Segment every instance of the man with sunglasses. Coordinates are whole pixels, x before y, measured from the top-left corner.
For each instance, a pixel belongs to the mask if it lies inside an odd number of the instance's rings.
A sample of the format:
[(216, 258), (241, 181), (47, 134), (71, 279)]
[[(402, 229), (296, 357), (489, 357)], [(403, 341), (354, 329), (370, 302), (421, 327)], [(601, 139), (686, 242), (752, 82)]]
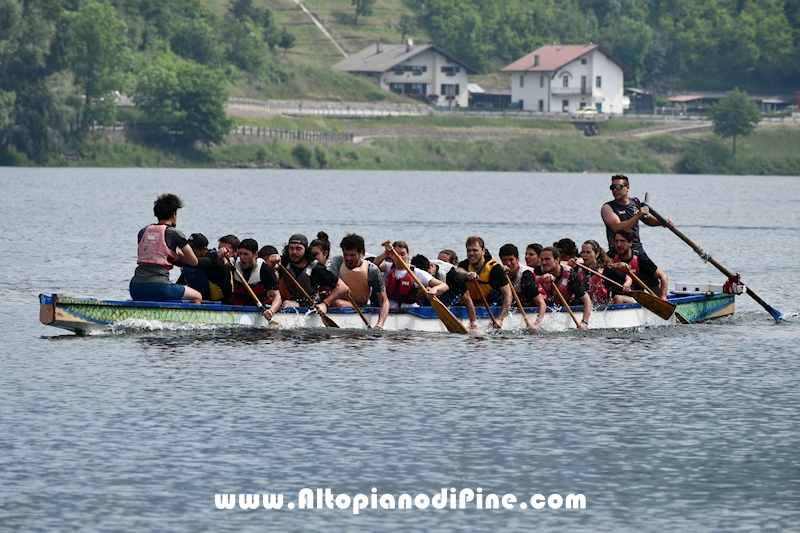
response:
[[(630, 229), (634, 235), (634, 239), (632, 247), (636, 252), (644, 252), (639, 235), (639, 220), (650, 226), (661, 226), (655, 216), (648, 216), (650, 210), (637, 198), (630, 198), (628, 194), (630, 189), (628, 177), (620, 174), (612, 176), (610, 189), (615, 199), (604, 204), (601, 210), (601, 215), (606, 228), (609, 253), (612, 257), (615, 253), (615, 233), (622, 229)], [(670, 227), (674, 226), (673, 222), (668, 219)]]

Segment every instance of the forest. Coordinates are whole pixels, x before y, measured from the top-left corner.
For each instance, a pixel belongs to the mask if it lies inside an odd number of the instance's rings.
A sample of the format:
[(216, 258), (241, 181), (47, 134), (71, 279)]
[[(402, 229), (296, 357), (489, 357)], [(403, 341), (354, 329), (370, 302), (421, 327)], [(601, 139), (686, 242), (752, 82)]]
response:
[[(28, 160), (42, 164), (69, 143), (82, 143), (93, 123), (113, 121), (119, 94), (131, 95), (143, 120), (150, 122), (154, 139), (181, 147), (221, 142), (231, 126), (224, 107), (231, 87), (245, 79), (259, 87), (280, 87), (289, 83), (294, 73), (285, 52), (294, 46), (293, 28), (279, 25), (266, 0), (0, 0), (0, 165)], [(496, 72), (506, 64), (544, 44), (594, 42), (605, 47), (633, 71), (625, 83), (661, 94), (688, 89), (725, 91), (737, 86), (752, 92), (792, 92), (800, 88), (800, 0), (506, 0), (502, 2), (479, 0), (403, 0), (406, 13), (392, 24), (398, 35), (408, 32), (423, 36), (483, 72)], [(340, 0), (343, 8), (352, 11), (366, 3), (368, 8), (353, 18), (352, 32), (367, 31), (371, 13), (382, 5), (373, 1)]]

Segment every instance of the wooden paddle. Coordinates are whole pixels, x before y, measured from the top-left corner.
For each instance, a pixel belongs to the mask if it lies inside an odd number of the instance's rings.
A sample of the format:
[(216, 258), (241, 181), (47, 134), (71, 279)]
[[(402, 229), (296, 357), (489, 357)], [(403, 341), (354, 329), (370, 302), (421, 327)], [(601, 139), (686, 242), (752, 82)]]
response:
[(277, 265), (280, 267), (284, 275), (294, 283), (295, 287), (299, 289), (303, 295), (312, 305), (326, 327), (331, 328), (338, 328), (339, 326), (329, 317), (323, 312), (310, 296), (300, 284), (282, 264)]
[[(270, 307), (260, 301), (251, 288), (240, 272), (235, 268), (235, 265), (230, 258), (227, 259), (233, 268), (233, 270), (239, 278), (257, 307), (259, 308), (262, 313), (266, 310), (270, 309)], [(278, 325), (278, 323), (274, 321), (269, 321), (269, 325)]]
[(352, 296), (350, 290), (347, 290), (345, 294), (347, 298), (350, 302), (361, 318), (367, 327), (369, 329), (373, 329), (372, 328), (368, 320), (360, 309), (358, 304)]
[(491, 310), (490, 306), (482, 289), (478, 281), (476, 280), (471, 280), (480, 295), (484, 305), (495, 328), (499, 330), (501, 326), (499, 324), (496, 320)]
[[(464, 325), (448, 308), (436, 295), (432, 295), (429, 300), (435, 312), (450, 333), (468, 334), (468, 330)], [(394, 260), (405, 270), (409, 273), (417, 285), (424, 290), (424, 286), (409, 267), (399, 256), (391, 246), (390, 249), (394, 257)], [(387, 241), (382, 244), (385, 248), (390, 245), (390, 241)]]
[[(653, 297), (663, 301), (650, 287), (643, 283), (641, 279), (631, 270), (626, 273), (628, 274)], [(687, 324), (690, 322), (679, 313), (675, 311), (676, 318), (683, 324)]]
[[(670, 302), (666, 301), (642, 291), (631, 291), (630, 294), (639, 304), (665, 320), (669, 319), (675, 311), (676, 305)], [(622, 289), (623, 285), (580, 263), (576, 263), (576, 265)]]
[[(649, 206), (650, 212), (660, 223), (671, 231), (692, 248), (704, 261), (708, 261), (733, 282), (738, 282), (738, 277), (718, 262), (705, 250), (695, 243), (675, 227), (669, 226), (668, 221)], [(782, 322), (786, 321), (781, 312), (772, 307), (765, 302), (748, 287), (746, 287), (746, 292), (772, 316), (776, 322)]]
[(508, 273), (504, 271), (510, 286), (512, 294), (528, 328), (533, 328), (522, 305), (518, 295), (513, 285), (513, 283)]
[(552, 285), (554, 294), (556, 293), (564, 308), (566, 308), (568, 312), (575, 324), (576, 328), (580, 329), (580, 323), (571, 308), (566, 301), (566, 300), (554, 282)]

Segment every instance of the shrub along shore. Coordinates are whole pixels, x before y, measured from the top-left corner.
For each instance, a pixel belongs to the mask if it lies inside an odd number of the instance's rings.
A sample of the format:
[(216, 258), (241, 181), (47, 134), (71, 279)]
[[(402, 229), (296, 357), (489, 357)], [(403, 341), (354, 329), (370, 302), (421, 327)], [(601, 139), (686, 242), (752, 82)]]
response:
[[(65, 147), (61, 154), (50, 161), (51, 166), (119, 167), (286, 168), (562, 172), (584, 172), (780, 175), (800, 175), (800, 128), (760, 127), (752, 136), (738, 141), (736, 157), (732, 157), (730, 140), (721, 140), (709, 132), (676, 135), (668, 133), (639, 137), (627, 135), (620, 128), (641, 128), (647, 124), (615, 123), (613, 135), (603, 123), (597, 136), (585, 137), (569, 124), (482, 124), (466, 129), (461, 123), (431, 125), (426, 117), (414, 117), (404, 121), (354, 121), (349, 124), (320, 119), (274, 119), (269, 126), (310, 131), (351, 131), (358, 142), (336, 142), (318, 143), (273, 138), (228, 136), (224, 145), (189, 149), (141, 140), (133, 142), (121, 135), (98, 134), (82, 143)], [(12, 153), (2, 165), (35, 165), (22, 155)]]

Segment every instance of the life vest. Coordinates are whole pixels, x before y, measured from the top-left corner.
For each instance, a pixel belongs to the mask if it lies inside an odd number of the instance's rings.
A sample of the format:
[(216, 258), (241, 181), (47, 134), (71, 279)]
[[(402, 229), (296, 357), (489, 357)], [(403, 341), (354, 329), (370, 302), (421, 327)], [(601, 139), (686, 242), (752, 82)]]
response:
[[(299, 275), (294, 278), (312, 298), (318, 298), (318, 290), (314, 288), (311, 282), (311, 274), (314, 268), (319, 263), (315, 260), (309, 262)], [(299, 302), (307, 302), (305, 297), (300, 290), (298, 290), (294, 283), (284, 279), (287, 274), (284, 272), (279, 282), (280, 292), (284, 300), (291, 300)], [(287, 267), (286, 271), (291, 275), (291, 269)], [(309, 306), (313, 302), (308, 302)]]
[[(467, 283), (472, 298), (475, 303), (482, 303), (492, 289), (489, 280), (491, 271), (495, 266), (501, 264), (493, 257), (486, 261), (478, 276), (476, 280), (480, 286), (482, 292), (479, 293), (475, 283)], [(468, 272), (476, 272), (472, 264), (470, 263), (467, 268)]]
[(137, 255), (137, 265), (145, 265), (160, 266), (170, 271), (173, 267), (173, 263), (177, 259), (177, 255), (174, 250), (170, 250), (166, 244), (165, 233), (167, 226), (163, 224), (154, 224), (146, 227), (138, 246)]
[(639, 275), (639, 271), (638, 256), (634, 253), (629, 261), (624, 260), (617, 254), (614, 259), (614, 263), (619, 263), (626, 262), (630, 267), (634, 274)]
[[(250, 287), (253, 292), (262, 304), (269, 304), (274, 300), (264, 285), (260, 277), (261, 268), (264, 264), (264, 260), (258, 257), (247, 280)], [(238, 276), (234, 283), (234, 288), (232, 296), (232, 304), (246, 306), (257, 305), (253, 300), (246, 288)], [(235, 267), (238, 273), (244, 278), (244, 273), (241, 266), (241, 262), (237, 259)]]
[[(556, 284), (556, 287), (568, 303), (571, 298), (568, 289), (568, 283), (572, 271), (567, 267), (562, 266), (562, 273)], [(543, 281), (540, 284), (545, 294), (545, 298), (547, 298), (550, 303), (556, 303), (560, 304), (560, 299), (556, 302), (554, 298), (553, 287), (552, 283)]]
[(537, 291), (537, 295), (542, 294), (539, 286), (536, 282), (537, 279), (533, 269), (524, 265), (520, 265), (517, 273), (512, 279), (512, 284), (523, 306), (531, 306), (535, 305), (535, 300), (531, 299), (528, 294), (525, 294), (522, 290), (521, 282), (523, 274), (527, 271), (531, 272)]
[[(581, 270), (578, 273), (584, 286), (586, 287), (592, 301), (598, 302), (606, 300), (609, 298), (609, 292), (603, 283), (603, 279), (599, 276), (595, 275), (591, 275)], [(602, 268), (598, 272), (602, 273)]]
[(418, 302), (417, 295), (417, 287), (408, 270), (404, 276), (398, 279), (396, 273), (396, 269), (392, 266), (388, 271), (385, 278), (386, 290), (388, 298), (399, 303), (403, 303), (410, 304)]
[(371, 294), (371, 289), (368, 283), (368, 275), (370, 263), (362, 260), (359, 266), (352, 270), (347, 268), (343, 261), (339, 271), (339, 277), (350, 289), (351, 295), (356, 302), (360, 304), (366, 304)]

